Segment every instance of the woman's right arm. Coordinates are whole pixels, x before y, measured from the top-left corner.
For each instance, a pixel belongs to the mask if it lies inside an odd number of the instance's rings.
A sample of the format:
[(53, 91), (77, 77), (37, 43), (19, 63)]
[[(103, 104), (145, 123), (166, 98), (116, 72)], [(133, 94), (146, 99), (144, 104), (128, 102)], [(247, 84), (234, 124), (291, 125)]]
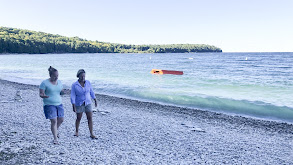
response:
[(74, 87), (74, 83), (71, 88), (71, 95), (70, 95), (72, 106), (74, 112), (76, 112), (76, 108), (75, 104), (77, 103), (75, 103), (76, 97), (75, 88)]
[(73, 112), (76, 112), (76, 109), (75, 104), (72, 104)]
[(39, 96), (44, 99), (44, 98), (48, 98), (50, 97), (46, 95), (44, 90), (43, 89), (39, 89)]

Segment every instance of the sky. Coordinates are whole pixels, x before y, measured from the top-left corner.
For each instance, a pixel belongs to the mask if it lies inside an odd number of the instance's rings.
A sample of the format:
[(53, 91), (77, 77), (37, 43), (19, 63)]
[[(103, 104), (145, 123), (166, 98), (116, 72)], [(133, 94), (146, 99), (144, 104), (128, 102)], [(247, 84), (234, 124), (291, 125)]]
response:
[(77, 36), (84, 39), (105, 42), (127, 44), (206, 44), (217, 46), (225, 52), (293, 52), (293, 0), (0, 0), (0, 26), (24, 29), (38, 31), (72, 37)]

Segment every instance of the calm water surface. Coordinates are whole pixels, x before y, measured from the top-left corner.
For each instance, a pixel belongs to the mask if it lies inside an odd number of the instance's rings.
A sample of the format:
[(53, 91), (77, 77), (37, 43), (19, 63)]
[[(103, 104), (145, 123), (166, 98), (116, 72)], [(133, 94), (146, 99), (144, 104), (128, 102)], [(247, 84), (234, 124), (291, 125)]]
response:
[[(116, 96), (179, 106), (189, 107), (240, 115), (293, 122), (293, 53), (185, 53), (183, 54), (54, 54), (40, 55), (0, 55), (0, 78), (12, 81), (38, 85), (40, 84), (42, 80), (48, 78), (48, 73), (47, 69), (51, 65), (59, 70), (59, 78), (64, 84), (66, 88), (70, 88), (71, 84), (77, 80), (76, 75), (77, 70), (81, 68), (85, 69), (87, 73), (86, 78), (91, 81), (96, 93), (111, 95)], [(151, 69), (179, 70), (184, 72), (183, 76), (173, 75), (156, 75), (150, 74)]]

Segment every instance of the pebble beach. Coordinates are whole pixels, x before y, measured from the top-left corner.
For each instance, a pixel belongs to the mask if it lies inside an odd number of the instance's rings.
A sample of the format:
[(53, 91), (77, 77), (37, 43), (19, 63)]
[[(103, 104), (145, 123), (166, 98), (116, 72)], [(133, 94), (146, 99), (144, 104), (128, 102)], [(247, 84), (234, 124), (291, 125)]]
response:
[(42, 100), (39, 96), (38, 86), (23, 84), (0, 80), (0, 164), (128, 164), (255, 164), (293, 164), (293, 124), (277, 121), (271, 121), (224, 114), (188, 108), (165, 105), (97, 94), (98, 106), (93, 115), (94, 132), (98, 139), (92, 140), (89, 133), (85, 113), (80, 124), (80, 137), (74, 137), (75, 125), (75, 117), (70, 101), (69, 90), (62, 98), (65, 111), (65, 120), (59, 129), (60, 137), (58, 146), (52, 143), (53, 138), (50, 128), (50, 121), (45, 119)]

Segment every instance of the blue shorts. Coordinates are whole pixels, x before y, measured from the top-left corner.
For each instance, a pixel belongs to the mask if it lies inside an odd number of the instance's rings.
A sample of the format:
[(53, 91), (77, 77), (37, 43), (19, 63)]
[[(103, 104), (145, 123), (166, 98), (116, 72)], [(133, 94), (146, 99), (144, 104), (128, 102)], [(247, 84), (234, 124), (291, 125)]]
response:
[(61, 104), (59, 105), (45, 105), (44, 108), (44, 112), (46, 119), (53, 119), (58, 117), (59, 118), (63, 118), (64, 116), (64, 112), (63, 105)]

